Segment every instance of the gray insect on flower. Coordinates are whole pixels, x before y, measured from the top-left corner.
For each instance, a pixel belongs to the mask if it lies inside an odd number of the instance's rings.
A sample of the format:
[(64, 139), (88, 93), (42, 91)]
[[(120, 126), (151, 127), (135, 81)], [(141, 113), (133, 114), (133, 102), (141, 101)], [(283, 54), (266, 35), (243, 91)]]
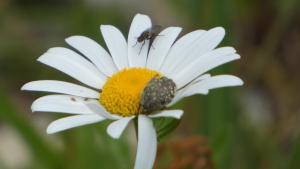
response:
[(141, 104), (143, 111), (147, 113), (155, 111), (160, 110), (166, 107), (167, 104), (171, 102), (174, 97), (176, 89), (176, 84), (170, 79), (166, 77), (154, 77), (145, 88), (143, 92), (140, 105)]

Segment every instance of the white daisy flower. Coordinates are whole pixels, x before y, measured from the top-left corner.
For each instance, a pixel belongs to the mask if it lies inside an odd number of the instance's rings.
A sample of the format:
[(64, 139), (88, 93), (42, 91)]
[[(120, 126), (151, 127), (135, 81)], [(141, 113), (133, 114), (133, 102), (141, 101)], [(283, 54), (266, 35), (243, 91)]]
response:
[(240, 58), (233, 47), (223, 47), (215, 49), (225, 35), (224, 29), (219, 27), (208, 30), (196, 30), (176, 40), (182, 28), (178, 27), (168, 27), (155, 37), (151, 47), (149, 45), (149, 38), (141, 43), (136, 40), (144, 31), (152, 27), (150, 18), (145, 15), (137, 14), (132, 21), (127, 41), (118, 29), (110, 25), (101, 25), (100, 29), (110, 53), (92, 39), (82, 36), (74, 36), (67, 38), (66, 42), (80, 53), (61, 47), (51, 48), (37, 60), (42, 63), (61, 71), (89, 87), (62, 81), (50, 80), (44, 80), (29, 82), (23, 86), (21, 90), (37, 91), (59, 93), (39, 98), (32, 103), (32, 112), (57, 112), (71, 114), (71, 116), (59, 119), (51, 123), (46, 130), (48, 134), (54, 133), (80, 126), (100, 122), (107, 119), (114, 121), (107, 127), (107, 133), (115, 139), (119, 138), (125, 129), (135, 118), (139, 121), (137, 127), (138, 140), (135, 169), (152, 169), (155, 160), (157, 147), (157, 135), (151, 119), (161, 117), (180, 119), (183, 114), (183, 110), (166, 110), (173, 104), (185, 97), (197, 94), (206, 94), (212, 89), (230, 86), (238, 86), (243, 84), (242, 80), (232, 75), (222, 75), (212, 76), (204, 73), (220, 65)]

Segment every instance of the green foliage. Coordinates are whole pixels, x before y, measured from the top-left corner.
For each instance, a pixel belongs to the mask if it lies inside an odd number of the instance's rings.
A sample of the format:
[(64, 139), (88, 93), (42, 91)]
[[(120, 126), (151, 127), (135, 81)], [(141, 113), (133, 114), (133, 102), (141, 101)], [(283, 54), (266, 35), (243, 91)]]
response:
[(155, 129), (156, 127), (158, 141), (162, 140), (162, 139), (176, 129), (180, 123), (181, 120), (176, 119), (172, 118), (158, 118), (160, 119), (155, 119), (154, 121)]

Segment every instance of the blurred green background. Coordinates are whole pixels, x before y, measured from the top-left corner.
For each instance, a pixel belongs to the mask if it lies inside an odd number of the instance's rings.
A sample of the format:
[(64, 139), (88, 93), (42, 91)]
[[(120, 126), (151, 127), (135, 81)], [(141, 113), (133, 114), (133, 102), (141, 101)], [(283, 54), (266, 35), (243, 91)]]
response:
[[(149, 14), (154, 23), (164, 26), (180, 26), (184, 28), (183, 34), (198, 29), (207, 29), (217, 26), (224, 26), (227, 32), (221, 46), (234, 46), (243, 59), (212, 70), (211, 74), (236, 74), (245, 81), (245, 85), (237, 88), (216, 89), (207, 96), (196, 96), (183, 100), (176, 106), (184, 109), (186, 113), (178, 128), (161, 142), (155, 169), (300, 169), (300, 93), (298, 88), (300, 84), (300, 0), (164, 0), (144, 1), (132, 0), (0, 0), (0, 169), (127, 169), (132, 168), (135, 156), (135, 137), (132, 131), (127, 131), (121, 140), (113, 140), (105, 133), (106, 123), (91, 125), (52, 135), (46, 135), (45, 130), (48, 123), (61, 116), (50, 113), (31, 113), (30, 106), (33, 100), (42, 95), (21, 92), (20, 87), (27, 82), (40, 79), (56, 79), (73, 81), (63, 74), (36, 62), (37, 58), (50, 47), (65, 46), (64, 39), (72, 35), (84, 35), (92, 38), (105, 46), (99, 31), (99, 24), (111, 24), (117, 26), (126, 36), (133, 16), (137, 13)], [(190, 150), (191, 146), (197, 147)]]

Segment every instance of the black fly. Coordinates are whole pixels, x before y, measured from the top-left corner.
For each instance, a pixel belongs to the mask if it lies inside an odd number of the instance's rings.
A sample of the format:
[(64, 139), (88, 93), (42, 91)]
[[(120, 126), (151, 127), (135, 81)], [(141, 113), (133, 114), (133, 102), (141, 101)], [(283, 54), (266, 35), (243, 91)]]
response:
[(152, 27), (147, 29), (140, 34), (138, 38), (137, 36), (137, 41), (135, 45), (134, 46), (138, 43), (142, 43), (141, 50), (140, 48), (139, 55), (141, 51), (147, 39), (148, 40), (150, 41), (150, 45), (152, 48), (152, 43), (155, 37), (160, 35), (158, 35), (158, 34), (162, 27), (159, 25), (153, 25)]

